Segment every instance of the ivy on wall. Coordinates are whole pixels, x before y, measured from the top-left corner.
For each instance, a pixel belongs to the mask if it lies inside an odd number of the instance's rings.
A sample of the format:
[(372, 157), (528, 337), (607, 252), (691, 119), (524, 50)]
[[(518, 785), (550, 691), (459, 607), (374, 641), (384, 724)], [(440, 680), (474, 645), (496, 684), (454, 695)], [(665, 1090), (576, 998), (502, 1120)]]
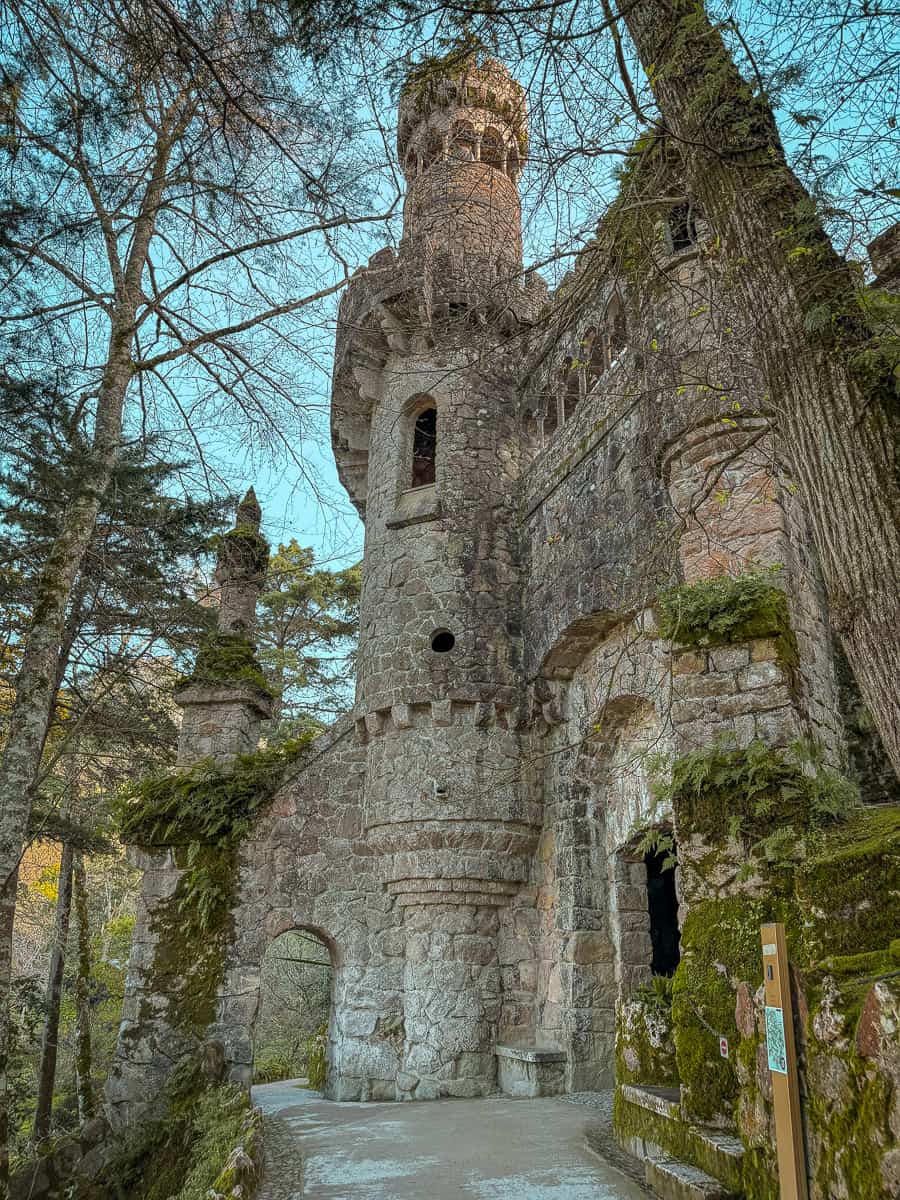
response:
[(151, 929), (156, 937), (155, 959), (149, 978), (154, 991), (168, 998), (170, 1024), (177, 1029), (200, 1036), (215, 1016), (216, 991), (224, 970), (224, 957), (232, 928), (239, 844), (283, 782), (286, 768), (297, 759), (318, 731), (313, 729), (276, 747), (238, 756), (224, 768), (207, 758), (174, 775), (146, 779), (133, 786), (120, 800), (117, 816), (123, 841), (152, 849), (172, 849), (181, 872), (173, 894), (154, 907)]

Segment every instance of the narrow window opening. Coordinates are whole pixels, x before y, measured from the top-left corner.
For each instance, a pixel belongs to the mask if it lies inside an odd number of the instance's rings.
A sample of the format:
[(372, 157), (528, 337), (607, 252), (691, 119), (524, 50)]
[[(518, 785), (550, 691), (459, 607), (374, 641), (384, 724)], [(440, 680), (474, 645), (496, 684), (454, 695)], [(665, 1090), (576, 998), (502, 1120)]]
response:
[(503, 160), (503, 149), (500, 136), (492, 130), (487, 130), (482, 138), (481, 161), (497, 169), (501, 168)]
[(673, 851), (649, 852), (645, 857), (652, 952), (651, 970), (654, 975), (672, 976), (680, 960), (678, 915), (678, 903), (675, 885), (675, 872), (671, 860)]
[(436, 483), (436, 408), (428, 408), (419, 414), (415, 423), (413, 439), (413, 448), (412, 487), (421, 487)]
[(672, 251), (677, 252), (687, 250), (697, 242), (697, 234), (694, 214), (690, 205), (684, 204), (672, 209), (669, 216), (669, 225), (672, 241)]

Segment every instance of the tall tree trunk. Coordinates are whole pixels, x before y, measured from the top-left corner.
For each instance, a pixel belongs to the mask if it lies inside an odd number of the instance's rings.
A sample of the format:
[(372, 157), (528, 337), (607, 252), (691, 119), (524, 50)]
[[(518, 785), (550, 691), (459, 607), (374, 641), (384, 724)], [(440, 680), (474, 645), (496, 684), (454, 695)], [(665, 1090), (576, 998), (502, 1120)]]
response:
[(83, 1123), (96, 1114), (96, 1100), (93, 1089), (90, 996), (92, 965), (86, 882), (83, 855), (79, 852), (75, 857), (73, 866), (74, 898), (77, 933), (77, 972), (75, 994), (76, 1007), (75, 1064), (75, 1081), (79, 1122)]
[(744, 82), (720, 35), (696, 0), (642, 0), (619, 8), (652, 85), (665, 128), (680, 148), (688, 189), (707, 215), (718, 238), (755, 359), (762, 370), (782, 449), (797, 482), (821, 562), (834, 623), (895, 770), (900, 773), (900, 484), (897, 473), (897, 393), (891, 365), (880, 360), (860, 299), (860, 280), (855, 270), (835, 252), (815, 210), (814, 202), (787, 164), (769, 101)]
[[(9, 1167), (9, 1112), (7, 1103), (9, 1059), (11, 1051), (11, 1010), (7, 999), (0, 1006), (0, 1106), (0, 1195), (5, 1196)], [(0, 978), (11, 979), (12, 964), (13, 930), (18, 882), (18, 866), (0, 885)]]
[[(38, 772), (57, 691), (56, 682), (67, 606), (117, 460), (121, 436), (122, 408), (131, 373), (132, 310), (130, 318), (114, 326), (96, 413), (91, 465), (77, 494), (72, 498), (41, 574), (31, 626), (27, 633), (0, 765), (0, 885), (4, 903), (15, 907), (15, 882), (31, 810), (33, 785)], [(0, 1021), (0, 1197), (8, 1193), (8, 1103), (5, 1085), (8, 1059), (8, 1017)], [(0, 1010), (8, 1009), (10, 984), (12, 912), (9, 920), (0, 919)]]
[(69, 929), (72, 892), (73, 850), (71, 843), (64, 843), (60, 861), (55, 929), (45, 997), (45, 1010), (37, 1088), (37, 1097), (32, 1138), (36, 1143), (49, 1135), (53, 1095), (56, 1074), (62, 983)]

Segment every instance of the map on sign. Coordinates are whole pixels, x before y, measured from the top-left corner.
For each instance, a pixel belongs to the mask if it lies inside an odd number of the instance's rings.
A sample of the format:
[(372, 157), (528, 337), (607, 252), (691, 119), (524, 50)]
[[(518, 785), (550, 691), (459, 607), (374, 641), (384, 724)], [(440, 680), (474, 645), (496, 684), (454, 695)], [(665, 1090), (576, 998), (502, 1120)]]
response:
[(770, 1071), (787, 1075), (787, 1061), (783, 1009), (767, 1006), (765, 1010), (766, 1039), (767, 1047), (768, 1064)]

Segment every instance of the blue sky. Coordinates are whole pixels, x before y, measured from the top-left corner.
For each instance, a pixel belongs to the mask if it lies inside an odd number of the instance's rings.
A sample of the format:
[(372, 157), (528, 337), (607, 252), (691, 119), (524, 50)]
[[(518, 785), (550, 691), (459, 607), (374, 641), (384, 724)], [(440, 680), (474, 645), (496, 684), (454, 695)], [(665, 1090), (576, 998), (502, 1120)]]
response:
[[(780, 81), (778, 120), (789, 155), (807, 185), (818, 188), (839, 250), (863, 259), (865, 243), (900, 214), (885, 187), (896, 186), (900, 88), (889, 67), (898, 51), (898, 32), (889, 22), (854, 21), (845, 28), (836, 23), (846, 11), (825, 0), (804, 16), (800, 2), (786, 11), (780, 0), (740, 1), (734, 6), (721, 6), (720, 18), (737, 14), (746, 46), (764, 75)], [(514, 75), (527, 87), (532, 111), (532, 156), (537, 159), (521, 179), (526, 264), (546, 259), (559, 249), (572, 253), (588, 236), (615, 191), (614, 172), (635, 134), (636, 124), (626, 107), (602, 96), (591, 81), (590, 70), (609, 73), (609, 38), (584, 46), (588, 54), (546, 87), (534, 56), (508, 62)], [(315, 369), (301, 365), (297, 381), (317, 403), (316, 444), (306, 443), (303, 455), (326, 497), (325, 504), (315, 497), (293, 463), (230, 457), (227, 474), (234, 489), (254, 482), (263, 505), (266, 532), (274, 542), (292, 537), (315, 548), (319, 557), (340, 567), (360, 558), (363, 536), (361, 523), (338, 482), (328, 439), (328, 388), (337, 300), (333, 301), (329, 325), (315, 339)], [(393, 149), (397, 105), (383, 76), (394, 47), (388, 43), (358, 48), (365, 86), (361, 91), (356, 121), (370, 147)], [(347, 256), (355, 265), (400, 234), (399, 211), (393, 224), (355, 233)], [(568, 256), (541, 270), (553, 287), (573, 262)], [(389, 170), (383, 166), (374, 187), (381, 200), (394, 189)], [(642, 99), (652, 108), (640, 67), (630, 64)], [(792, 80), (787, 68), (798, 61), (808, 66), (806, 77)], [(587, 153), (566, 158), (571, 146), (581, 146)], [(744, 74), (753, 75), (744, 55)]]

